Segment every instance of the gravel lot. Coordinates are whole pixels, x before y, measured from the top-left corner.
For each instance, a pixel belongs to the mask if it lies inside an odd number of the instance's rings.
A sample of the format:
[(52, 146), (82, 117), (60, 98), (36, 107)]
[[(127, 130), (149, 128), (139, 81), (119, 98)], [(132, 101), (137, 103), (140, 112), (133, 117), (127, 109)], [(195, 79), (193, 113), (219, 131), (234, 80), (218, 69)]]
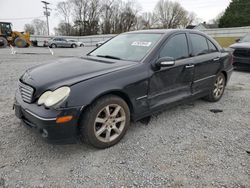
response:
[[(50, 55), (47, 48), (31, 48), (29, 49), (17, 49), (17, 54), (11, 55), (9, 49), (0, 49), (0, 119), (0, 187), (104, 187), (220, 187), (245, 188), (250, 187), (250, 73), (244, 72), (234, 72), (230, 82), (221, 101), (217, 103), (211, 103), (200, 100), (173, 108), (153, 117), (148, 125), (140, 123), (133, 123), (123, 140), (117, 145), (111, 148), (103, 150), (97, 150), (80, 143), (72, 145), (50, 145), (43, 141), (40, 136), (23, 127), (15, 116), (12, 108), (14, 95), (18, 78), (27, 68), (45, 62), (43, 61), (80, 55), (85, 53), (92, 48), (62, 49), (54, 49), (54, 56)], [(223, 113), (211, 113), (210, 109), (222, 109)]]

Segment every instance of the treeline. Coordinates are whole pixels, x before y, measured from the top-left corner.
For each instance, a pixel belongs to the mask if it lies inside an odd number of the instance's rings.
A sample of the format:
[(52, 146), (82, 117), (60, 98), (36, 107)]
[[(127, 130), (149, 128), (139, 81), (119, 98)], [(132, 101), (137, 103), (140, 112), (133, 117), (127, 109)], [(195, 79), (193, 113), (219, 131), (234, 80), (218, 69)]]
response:
[[(56, 8), (57, 14), (63, 19), (55, 29), (54, 27), (55, 34), (60, 35), (82, 36), (86, 35), (103, 34), (116, 34), (132, 30), (156, 28), (182, 28), (192, 23), (196, 18), (195, 14), (187, 11), (177, 2), (168, 0), (159, 0), (156, 4), (152, 12), (141, 12), (141, 6), (138, 2), (127, 0), (128, 1), (120, 0), (66, 0), (58, 3)], [(39, 27), (35, 26), (34, 34), (43, 33), (44, 27), (40, 27), (40, 32)], [(32, 24), (26, 24), (26, 28), (32, 27)]]
[(61, 35), (78, 35), (76, 36), (99, 34), (115, 34), (133, 30), (155, 28), (176, 28), (185, 27), (193, 22), (195, 18), (194, 14), (187, 11), (177, 2), (166, 0), (159, 0), (155, 7), (153, 12), (141, 12), (141, 6), (135, 1), (109, 0), (68, 0), (57, 3), (57, 13), (64, 19), (55, 30), (56, 34)]
[(225, 13), (222, 14), (220, 19), (219, 20), (219, 27), (237, 27), (250, 26), (250, 1), (248, 0), (232, 0), (229, 6), (226, 8)]

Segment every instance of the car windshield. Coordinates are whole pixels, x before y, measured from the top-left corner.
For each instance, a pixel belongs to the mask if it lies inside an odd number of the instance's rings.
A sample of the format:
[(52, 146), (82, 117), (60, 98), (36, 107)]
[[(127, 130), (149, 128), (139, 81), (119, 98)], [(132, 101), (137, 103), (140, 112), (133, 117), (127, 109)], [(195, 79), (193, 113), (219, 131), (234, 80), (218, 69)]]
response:
[(247, 35), (240, 40), (242, 42), (250, 42), (250, 34)]
[(125, 34), (117, 35), (119, 36), (113, 38), (109, 41), (89, 54), (90, 56), (94, 56), (108, 58), (124, 60), (131, 61), (141, 61), (143, 58), (152, 47), (158, 42), (162, 35), (163, 34), (151, 34), (127, 33), (129, 34)]

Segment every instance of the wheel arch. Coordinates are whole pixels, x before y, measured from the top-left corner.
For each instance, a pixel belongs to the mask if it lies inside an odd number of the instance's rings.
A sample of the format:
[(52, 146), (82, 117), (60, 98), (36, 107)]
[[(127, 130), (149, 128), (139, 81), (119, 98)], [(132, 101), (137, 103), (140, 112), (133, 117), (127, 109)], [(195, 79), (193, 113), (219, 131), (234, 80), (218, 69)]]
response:
[(48, 46), (52, 47), (52, 45), (56, 45), (54, 46), (57, 47), (57, 44), (56, 43), (52, 43)]
[(80, 120), (83, 115), (85, 110), (92, 104), (97, 100), (103, 97), (108, 95), (112, 95), (117, 96), (123, 99), (127, 104), (129, 108), (130, 112), (130, 117), (132, 113), (133, 115), (134, 109), (133, 105), (128, 95), (124, 92), (120, 90), (109, 90), (111, 91), (107, 91), (102, 93), (98, 95), (94, 98), (92, 100), (82, 111), (80, 116), (82, 116), (78, 119)]
[(226, 71), (221, 71), (221, 72), (225, 77), (226, 84), (228, 81), (228, 76)]
[(133, 105), (128, 95), (124, 92), (120, 90), (109, 90), (111, 91), (107, 91), (103, 93), (102, 93), (97, 96), (91, 101), (89, 105), (93, 103), (94, 101), (98, 100), (98, 99), (108, 95), (114, 95), (119, 97), (123, 99), (127, 104), (131, 113), (133, 113), (134, 110)]

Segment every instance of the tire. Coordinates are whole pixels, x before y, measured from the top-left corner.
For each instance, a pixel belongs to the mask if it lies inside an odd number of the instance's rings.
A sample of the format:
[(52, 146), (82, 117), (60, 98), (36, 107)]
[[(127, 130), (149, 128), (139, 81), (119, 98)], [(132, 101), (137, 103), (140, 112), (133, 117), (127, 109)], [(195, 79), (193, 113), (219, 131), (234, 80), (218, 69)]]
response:
[(129, 108), (127, 104), (124, 100), (117, 96), (112, 95), (108, 95), (99, 99), (89, 106), (83, 113), (80, 123), (80, 134), (83, 141), (88, 144), (94, 147), (102, 149), (110, 147), (116, 144), (122, 139), (126, 132), (130, 124), (130, 112)]
[(209, 93), (204, 99), (210, 102), (216, 102), (220, 100), (223, 95), (225, 90), (226, 82), (225, 75), (223, 73), (219, 73), (216, 77), (210, 90)]
[(76, 44), (72, 44), (71, 46), (72, 48), (76, 48), (78, 46)]
[(8, 40), (7, 42), (6, 38), (2, 37), (0, 37), (0, 48), (6, 48), (8, 44)]
[(27, 47), (28, 44), (27, 43), (25, 40), (19, 37), (17, 37), (14, 41), (15, 46), (19, 48), (23, 48)]
[(51, 44), (51, 46), (50, 44), (51, 48), (56, 48), (58, 46), (55, 44)]
[(80, 44), (80, 47), (84, 47), (84, 44)]

